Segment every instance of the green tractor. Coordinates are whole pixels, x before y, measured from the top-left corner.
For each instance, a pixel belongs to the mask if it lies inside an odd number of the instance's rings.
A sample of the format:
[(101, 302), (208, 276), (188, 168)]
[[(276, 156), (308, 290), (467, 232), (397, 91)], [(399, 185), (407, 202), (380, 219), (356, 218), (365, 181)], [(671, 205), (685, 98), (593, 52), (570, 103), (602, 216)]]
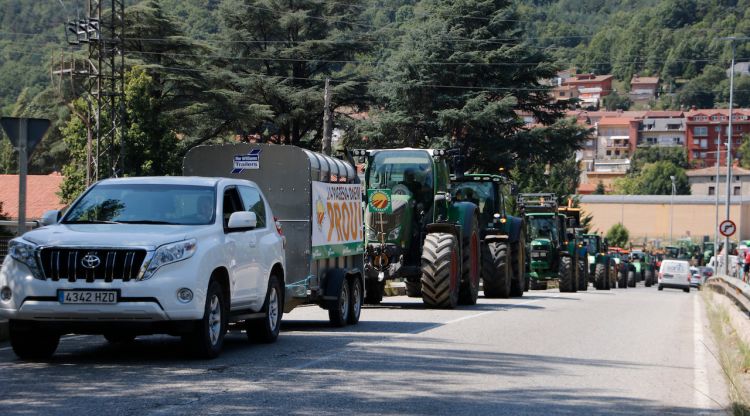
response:
[(558, 211), (566, 217), (566, 224), (568, 231), (574, 233), (574, 245), (576, 252), (575, 258), (576, 260), (576, 276), (577, 290), (584, 291), (588, 290), (589, 276), (588, 256), (586, 248), (587, 242), (583, 237), (585, 229), (581, 227), (581, 209), (573, 207), (570, 203), (565, 207), (560, 207)]
[(656, 282), (655, 277), (656, 273), (654, 267), (654, 263), (652, 257), (645, 251), (639, 249), (635, 249), (630, 252), (630, 264), (633, 266), (635, 274), (635, 282), (631, 283), (629, 279), (628, 283), (630, 287), (635, 287), (636, 281), (644, 281), (644, 285), (647, 287), (651, 287)]
[(522, 296), (527, 287), (525, 272), (526, 258), (526, 245), (523, 220), (507, 214), (503, 189), (506, 184), (505, 178), (497, 175), (479, 174), (452, 175), (451, 193), (453, 201), (467, 201), (479, 206), (479, 223), (482, 261), (481, 274), (483, 285), (484, 296), (488, 298), (505, 298)]
[(352, 155), (366, 157), (365, 182), (369, 202), (365, 214), (366, 237), (365, 242), (365, 303), (379, 304), (382, 300), (386, 280), (401, 278), (405, 280), (407, 295), (422, 298), (426, 306), (438, 308), (453, 308), (458, 304), (475, 304), (478, 296), (481, 263), (480, 256), (479, 213), (477, 205), (470, 202), (452, 200), (450, 192), (450, 174), (446, 150), (405, 149), (355, 150)]
[(609, 290), (616, 287), (617, 270), (614, 260), (609, 256), (606, 241), (600, 236), (596, 234), (583, 234), (581, 237), (586, 243), (585, 247), (587, 252), (589, 269), (589, 276), (593, 283), (595, 289), (600, 290)]
[(576, 257), (577, 253), (574, 238), (568, 238), (565, 215), (559, 213), (555, 194), (547, 193), (537, 193), (533, 194), (520, 194), (518, 198), (518, 207), (523, 214), (526, 225), (527, 246), (528, 254), (527, 274), (530, 279), (530, 289), (546, 289), (550, 280), (559, 280), (559, 288), (561, 292), (575, 292), (577, 288), (576, 275)]
[(704, 241), (702, 244), (703, 259), (702, 260), (701, 265), (704, 266), (708, 263), (710, 259), (714, 256), (715, 252), (714, 242), (708, 241)]

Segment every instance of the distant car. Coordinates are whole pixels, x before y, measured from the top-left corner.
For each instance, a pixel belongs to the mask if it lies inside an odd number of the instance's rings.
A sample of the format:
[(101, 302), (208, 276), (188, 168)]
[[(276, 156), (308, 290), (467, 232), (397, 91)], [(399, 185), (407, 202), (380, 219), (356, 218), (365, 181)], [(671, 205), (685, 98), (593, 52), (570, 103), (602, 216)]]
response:
[(690, 269), (690, 263), (686, 260), (664, 259), (661, 264), (658, 275), (658, 290), (663, 290), (663, 288), (671, 288), (682, 289), (686, 292), (690, 291), (692, 276)]
[(690, 269), (690, 286), (693, 287), (697, 288), (699, 290), (701, 289), (703, 282), (703, 276), (701, 272), (698, 267), (691, 266)]

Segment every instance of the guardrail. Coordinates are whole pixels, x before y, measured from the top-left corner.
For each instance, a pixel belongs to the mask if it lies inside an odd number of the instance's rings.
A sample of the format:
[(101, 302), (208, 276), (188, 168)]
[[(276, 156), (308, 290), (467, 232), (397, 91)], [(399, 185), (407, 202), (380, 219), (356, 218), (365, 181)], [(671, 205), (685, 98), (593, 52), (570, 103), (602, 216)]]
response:
[(750, 319), (750, 284), (744, 282), (740, 279), (728, 276), (716, 276), (707, 280), (707, 287), (708, 287), (726, 296)]

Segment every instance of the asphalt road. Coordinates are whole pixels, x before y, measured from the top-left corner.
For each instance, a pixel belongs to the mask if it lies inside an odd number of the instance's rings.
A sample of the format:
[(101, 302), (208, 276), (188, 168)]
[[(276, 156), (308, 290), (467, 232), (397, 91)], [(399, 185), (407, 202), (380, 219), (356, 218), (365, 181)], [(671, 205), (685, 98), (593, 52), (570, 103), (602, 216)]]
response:
[(551, 415), (725, 414), (728, 400), (725, 380), (714, 357), (715, 351), (699, 293), (639, 287), (635, 289), (560, 294), (553, 290), (528, 292), (523, 298), (506, 300), (479, 299), (479, 305), (452, 310), (427, 310), (417, 300), (404, 297), (388, 297), (382, 306), (365, 308), (359, 325), (336, 329), (328, 327), (326, 312), (316, 307), (305, 307), (285, 316), (283, 331), (277, 343), (269, 345), (248, 344), (243, 333), (229, 335), (223, 355), (212, 362), (186, 359), (177, 339), (164, 336), (144, 337), (127, 346), (109, 346), (102, 337), (84, 336), (66, 337), (51, 362), (28, 363), (17, 360), (7, 344), (0, 344), (0, 414), (89, 415), (215, 415), (244, 414), (356, 415), (382, 414), (403, 415)]

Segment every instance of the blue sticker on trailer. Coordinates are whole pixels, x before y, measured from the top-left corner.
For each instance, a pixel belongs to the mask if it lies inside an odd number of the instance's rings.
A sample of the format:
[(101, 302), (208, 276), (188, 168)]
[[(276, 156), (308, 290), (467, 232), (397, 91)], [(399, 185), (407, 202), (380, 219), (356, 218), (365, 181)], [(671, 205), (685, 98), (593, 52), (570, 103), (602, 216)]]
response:
[(260, 169), (259, 161), (261, 149), (252, 149), (248, 154), (242, 155), (238, 155), (234, 156), (233, 161), (233, 168), (232, 173), (235, 174), (242, 173), (246, 169)]

